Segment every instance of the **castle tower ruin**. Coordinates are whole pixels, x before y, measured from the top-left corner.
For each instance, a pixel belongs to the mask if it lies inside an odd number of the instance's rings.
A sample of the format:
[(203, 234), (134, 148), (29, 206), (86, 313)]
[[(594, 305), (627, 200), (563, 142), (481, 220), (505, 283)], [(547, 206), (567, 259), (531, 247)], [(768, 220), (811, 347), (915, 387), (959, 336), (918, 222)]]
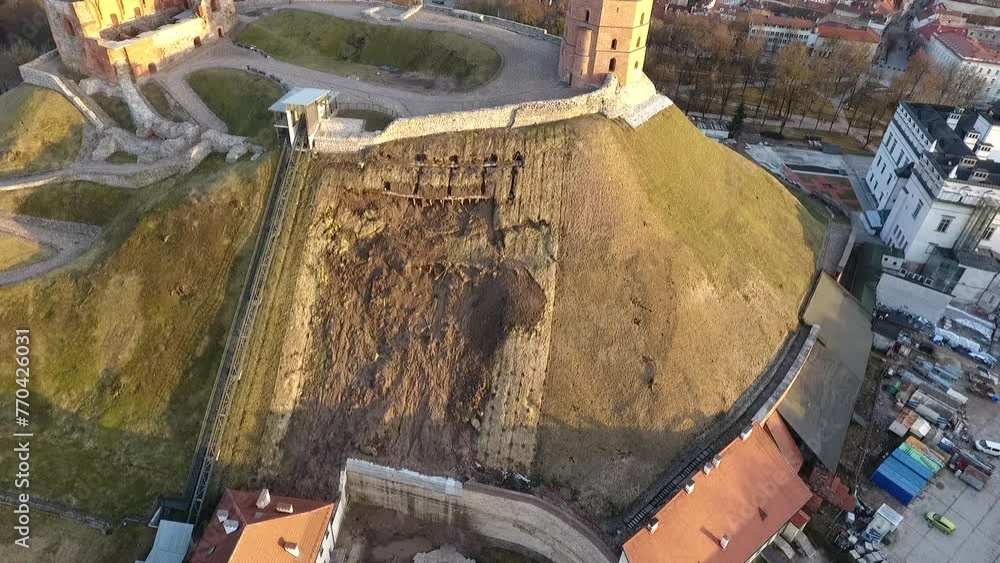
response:
[(127, 70), (136, 79), (155, 72), (170, 62), (211, 41), (229, 35), (236, 23), (236, 8), (233, 0), (43, 0), (53, 37), (62, 62), (77, 72), (115, 82), (119, 71)]
[(559, 74), (561, 79), (573, 86), (586, 84), (601, 85), (608, 73), (614, 73), (621, 85), (625, 85), (642, 73), (653, 0), (570, 0), (565, 20), (565, 29), (560, 53)]

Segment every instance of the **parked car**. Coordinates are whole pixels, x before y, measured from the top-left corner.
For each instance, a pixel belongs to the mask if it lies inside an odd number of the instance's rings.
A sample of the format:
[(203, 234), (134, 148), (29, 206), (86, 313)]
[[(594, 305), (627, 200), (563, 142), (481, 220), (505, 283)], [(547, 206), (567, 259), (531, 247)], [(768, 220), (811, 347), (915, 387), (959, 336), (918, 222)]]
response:
[(957, 530), (957, 526), (947, 518), (934, 512), (927, 512), (925, 517), (929, 525), (932, 525), (950, 536), (952, 534)]
[(996, 457), (1000, 457), (1000, 443), (988, 440), (977, 440), (974, 444), (976, 449), (988, 455)]

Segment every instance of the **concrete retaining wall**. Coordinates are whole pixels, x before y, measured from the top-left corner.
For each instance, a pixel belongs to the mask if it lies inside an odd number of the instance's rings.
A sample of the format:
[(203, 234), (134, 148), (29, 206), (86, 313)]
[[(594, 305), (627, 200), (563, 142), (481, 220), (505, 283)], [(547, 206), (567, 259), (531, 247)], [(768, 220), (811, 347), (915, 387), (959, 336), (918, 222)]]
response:
[(544, 557), (556, 563), (591, 563), (610, 562), (616, 559), (600, 539), (572, 514), (535, 497), (479, 484), (465, 484), (450, 478), (427, 476), (411, 471), (393, 469), (358, 460), (348, 460), (342, 476), (341, 502), (359, 503), (396, 511), (421, 520), (463, 528), (492, 539), (503, 545)]
[(100, 130), (113, 124), (111, 118), (78, 88), (76, 84), (44, 69), (44, 65), (59, 62), (59, 55), (57, 51), (52, 50), (38, 58), (19, 67), (20, 73), (25, 82), (37, 86), (54, 90), (62, 94), (79, 110), (90, 123)]
[(624, 109), (618, 102), (617, 91), (617, 82), (614, 75), (610, 75), (602, 87), (592, 92), (563, 99), (527, 102), (488, 108), (398, 119), (392, 122), (382, 132), (369, 132), (347, 136), (325, 136), (321, 134), (316, 138), (315, 147), (316, 152), (355, 152), (368, 147), (396, 140), (445, 133), (498, 128), (515, 128), (568, 119), (584, 115), (600, 113), (613, 118), (619, 116)]
[(952, 296), (915, 282), (887, 273), (883, 273), (876, 288), (876, 300), (883, 306), (891, 310), (900, 311), (924, 318), (935, 324), (942, 318), (946, 309), (952, 300)]

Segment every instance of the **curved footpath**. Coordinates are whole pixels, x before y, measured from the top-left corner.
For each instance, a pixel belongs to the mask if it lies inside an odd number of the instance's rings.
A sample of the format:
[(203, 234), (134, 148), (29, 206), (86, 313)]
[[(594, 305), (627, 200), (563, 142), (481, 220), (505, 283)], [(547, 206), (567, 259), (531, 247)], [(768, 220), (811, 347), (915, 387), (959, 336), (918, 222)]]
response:
[(22, 215), (3, 213), (0, 216), (0, 232), (34, 241), (53, 251), (52, 255), (45, 259), (22, 266), (0, 271), (0, 286), (18, 283), (49, 272), (66, 265), (92, 247), (96, 242), (100, 233), (100, 228), (86, 224), (44, 219)]
[[(378, 84), (308, 68), (266, 57), (235, 45), (227, 40), (218, 41), (200, 50), (181, 62), (162, 71), (155, 76), (182, 104), (192, 103), (192, 114), (201, 113), (200, 100), (192, 100), (185, 93), (187, 75), (197, 70), (215, 68), (252, 68), (278, 77), (290, 86), (325, 88), (339, 92), (348, 100), (365, 100), (394, 109), (403, 115), (415, 116), (495, 106), (525, 101), (563, 98), (589, 91), (584, 88), (570, 88), (559, 82), (557, 74), (559, 46), (551, 42), (526, 36), (485, 23), (460, 19), (424, 10), (404, 22), (379, 21), (379, 25), (400, 26), (458, 33), (489, 44), (501, 54), (502, 66), (497, 75), (484, 85), (466, 92), (422, 92), (389, 85)], [(241, 13), (265, 8), (306, 10), (373, 24), (362, 12), (371, 5), (343, 2), (240, 6)]]

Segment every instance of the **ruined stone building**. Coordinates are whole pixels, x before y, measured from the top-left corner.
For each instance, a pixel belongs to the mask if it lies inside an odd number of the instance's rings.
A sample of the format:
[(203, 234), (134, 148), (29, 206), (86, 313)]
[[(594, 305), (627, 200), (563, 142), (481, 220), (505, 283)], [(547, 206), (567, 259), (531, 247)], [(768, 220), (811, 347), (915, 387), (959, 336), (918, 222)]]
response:
[(229, 34), (236, 22), (236, 9), (232, 0), (45, 0), (45, 8), (54, 40), (63, 63), (70, 68), (81, 73), (116, 81), (116, 67), (129, 68), (134, 79), (156, 72), (158, 68), (214, 39)]
[(619, 83), (625, 85), (642, 72), (653, 0), (570, 0), (566, 16), (564, 36), (561, 49), (559, 71), (560, 78), (573, 86), (583, 84), (600, 85), (609, 73), (615, 73)]

